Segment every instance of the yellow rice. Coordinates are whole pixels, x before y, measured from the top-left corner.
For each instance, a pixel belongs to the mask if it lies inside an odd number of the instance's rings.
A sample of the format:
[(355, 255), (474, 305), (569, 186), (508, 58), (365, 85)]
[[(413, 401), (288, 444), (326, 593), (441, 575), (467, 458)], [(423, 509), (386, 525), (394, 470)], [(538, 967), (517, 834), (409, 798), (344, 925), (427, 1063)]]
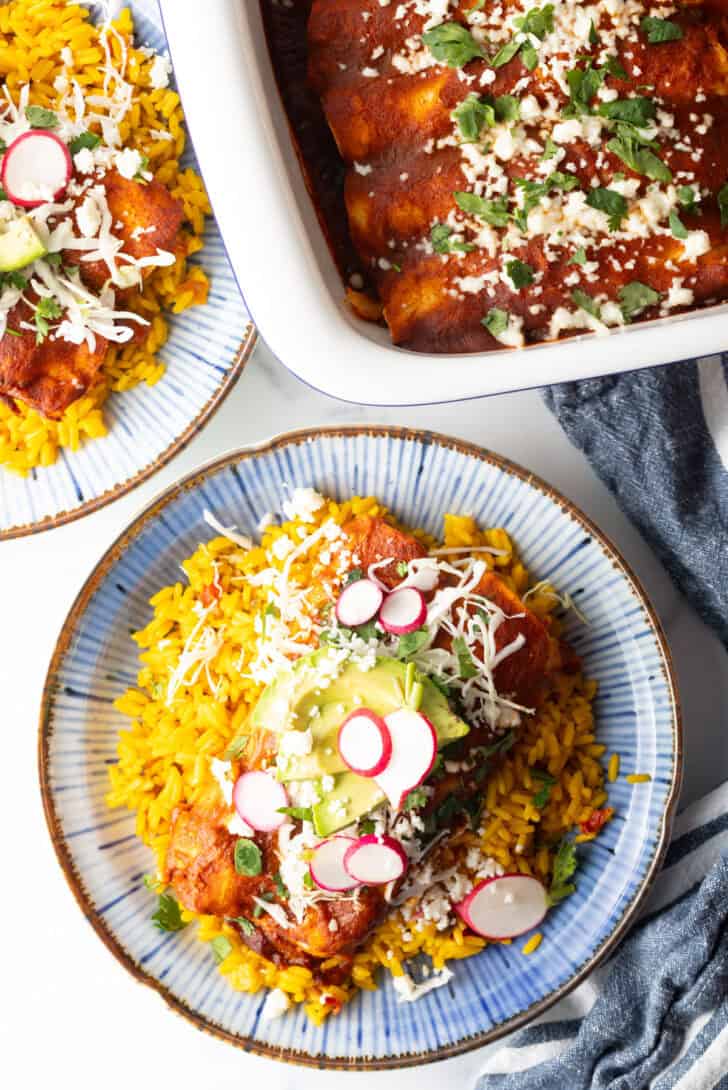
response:
[[(189, 583), (164, 587), (151, 600), (154, 614), (147, 627), (133, 637), (142, 649), (138, 684), (117, 701), (117, 707), (133, 721), (119, 736), (118, 764), (110, 767), (109, 806), (125, 806), (136, 813), (136, 832), (152, 850), (162, 872), (174, 807), (200, 799), (211, 786), (210, 757), (222, 755), (256, 703), (262, 686), (242, 676), (240, 655), (252, 657), (256, 648), (255, 617), (265, 608), (267, 589), (253, 587), (243, 578), (272, 565), (280, 570), (284, 564), (269, 550), (282, 533), (296, 541), (300, 520), (266, 529), (260, 546), (245, 552), (225, 538), (218, 537), (201, 546), (183, 565)], [(525, 717), (515, 743), (485, 785), (486, 820), (481, 848), (507, 870), (535, 875), (550, 884), (557, 841), (605, 802), (604, 775), (596, 750), (592, 706), (597, 684), (574, 673), (556, 677), (553, 691), (534, 717)], [(327, 1003), (308, 968), (280, 968), (248, 949), (234, 928), (217, 918), (183, 912), (184, 920), (197, 920), (199, 938), (205, 942), (224, 934), (233, 948), (219, 968), (233, 988), (248, 993), (271, 986), (282, 990), (318, 1023), (359, 989), (375, 989), (377, 972), (382, 966), (396, 976), (402, 974), (407, 959), (421, 952), (431, 957), (435, 967), (482, 951), (487, 941), (466, 931), (460, 921), (447, 931), (437, 931), (433, 921), (420, 928), (406, 925), (400, 915), (388, 916), (356, 954), (350, 983), (343, 987), (326, 986)], [(182, 688), (171, 707), (165, 706), (166, 687), (184, 642), (200, 619), (193, 609), (200, 593), (216, 577), (223, 592), (209, 619), (213, 627), (225, 626), (225, 638), (209, 672), (218, 692), (214, 695), (204, 669), (195, 683)], [(506, 551), (504, 556), (479, 555), (521, 594), (529, 586), (529, 576), (503, 529), (480, 531), (470, 517), (445, 515), (444, 543), (447, 547), (489, 545)], [(387, 513), (374, 498), (355, 498), (343, 503), (327, 502), (305, 526), (309, 533), (329, 517), (341, 525), (354, 515)], [(314, 555), (295, 560), (290, 576), (300, 584), (311, 588), (321, 583), (321, 566)], [(546, 806), (538, 810), (531, 801), (540, 785), (531, 771), (536, 764), (556, 779)], [(478, 835), (468, 830), (451, 839), (444, 849), (454, 858), (478, 842)], [(546, 590), (529, 598), (529, 606), (544, 617), (558, 603)], [(536, 935), (523, 950), (535, 949)]]
[[(32, 468), (54, 464), (60, 449), (77, 450), (83, 441), (107, 434), (103, 406), (111, 391), (124, 391), (140, 383), (156, 384), (165, 370), (156, 353), (169, 336), (166, 312), (178, 313), (207, 299), (209, 284), (204, 271), (186, 260), (201, 248), (205, 217), (212, 212), (200, 177), (191, 169), (182, 169), (179, 161), (187, 141), (178, 94), (170, 88), (152, 89), (148, 78), (152, 61), (133, 45), (134, 24), (130, 11), (124, 8), (112, 25), (125, 42), (129, 54), (125, 79), (136, 88), (133, 103), (121, 126), (122, 142), (146, 155), (156, 178), (184, 205), (183, 251), (174, 265), (154, 271), (128, 306), (151, 321), (145, 340), (125, 346), (111, 346), (97, 382), (84, 396), (72, 403), (60, 419), (52, 420), (16, 401), (17, 411), (0, 400), (0, 465), (25, 476)], [(30, 81), (30, 103), (53, 108), (60, 98), (53, 81), (64, 69), (59, 52), (66, 46), (73, 52), (74, 66), (66, 70), (89, 94), (102, 93), (104, 53), (99, 28), (90, 21), (87, 8), (61, 0), (13, 0), (0, 6), (0, 77), (16, 102), (21, 86)], [(119, 63), (121, 48), (113, 33), (108, 39), (115, 63)], [(169, 132), (171, 141), (151, 135), (154, 130)]]

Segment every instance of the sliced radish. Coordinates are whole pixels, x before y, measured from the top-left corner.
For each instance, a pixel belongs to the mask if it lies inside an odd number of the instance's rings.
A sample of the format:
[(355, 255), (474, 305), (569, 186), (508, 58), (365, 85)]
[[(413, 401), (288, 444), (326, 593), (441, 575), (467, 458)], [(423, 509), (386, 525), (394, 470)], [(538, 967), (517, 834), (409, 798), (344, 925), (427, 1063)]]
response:
[(455, 910), (472, 930), (485, 938), (496, 939), (513, 938), (535, 927), (543, 920), (548, 908), (547, 891), (540, 881), (530, 876), (516, 873), (486, 879), (477, 885), (465, 899), (455, 906)]
[(377, 613), (382, 603), (384, 596), (383, 591), (372, 581), (368, 579), (360, 579), (348, 585), (341, 594), (336, 605), (336, 615), (339, 623), (347, 627), (354, 628), (364, 624), (373, 618)]
[(414, 631), (422, 625), (427, 615), (427, 606), (422, 592), (417, 588), (410, 586), (396, 589), (385, 598), (379, 613), (379, 622), (387, 632), (397, 635), (402, 635)]
[(395, 881), (403, 876), (408, 866), (408, 858), (400, 843), (392, 837), (371, 835), (359, 837), (348, 849), (344, 857), (344, 866), (349, 875), (359, 883), (369, 885), (380, 885)]
[(318, 844), (313, 851), (309, 866), (311, 876), (316, 886), (324, 890), (333, 892), (346, 891), (356, 887), (361, 883), (349, 874), (344, 865), (345, 856), (351, 847), (357, 843), (356, 839), (345, 836), (335, 836)]
[(72, 162), (67, 146), (56, 134), (46, 130), (34, 129), (19, 136), (6, 150), (0, 172), (0, 180), (10, 200), (18, 206), (32, 208), (58, 198), (64, 191), (72, 175)]
[(392, 741), (392, 751), (389, 762), (384, 770), (375, 777), (377, 784), (386, 795), (395, 809), (399, 809), (408, 793), (423, 782), (433, 767), (437, 751), (437, 735), (431, 721), (419, 712), (406, 708), (401, 708), (383, 717)]
[(276, 780), (271, 773), (263, 771), (251, 771), (240, 776), (233, 787), (233, 802), (238, 815), (256, 831), (269, 832), (276, 830), (288, 819), (286, 815), (278, 812), (281, 808), (289, 806), (288, 796), (284, 786)]
[(349, 768), (360, 775), (367, 777), (374, 777), (385, 769), (390, 759), (392, 751), (392, 740), (386, 724), (382, 718), (368, 708), (359, 708), (354, 711), (344, 720), (339, 729), (337, 742), (340, 755)]

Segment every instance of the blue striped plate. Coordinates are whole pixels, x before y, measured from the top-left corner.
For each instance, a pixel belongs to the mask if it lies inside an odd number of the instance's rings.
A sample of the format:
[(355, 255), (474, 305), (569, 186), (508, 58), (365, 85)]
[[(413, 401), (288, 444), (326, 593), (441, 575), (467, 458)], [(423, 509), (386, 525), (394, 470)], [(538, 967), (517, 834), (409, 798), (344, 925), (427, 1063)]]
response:
[[(63, 451), (54, 466), (36, 469), (26, 478), (19, 478), (0, 466), (0, 541), (61, 525), (84, 515), (125, 494), (169, 461), (204, 425), (237, 380), (255, 341), (255, 332), (241, 297), (216, 224), (213, 218), (207, 220), (203, 250), (190, 260), (204, 267), (212, 282), (208, 303), (170, 318), (170, 338), (158, 354), (168, 370), (153, 388), (143, 384), (131, 390), (112, 394), (104, 406), (110, 433), (103, 438), (85, 443), (78, 452)], [(134, 15), (138, 42), (165, 53), (166, 43), (157, 0), (135, 0), (127, 5)], [(181, 164), (199, 169), (189, 143)], [(101, 5), (93, 3), (92, 8), (97, 18)]]
[[(527, 472), (474, 446), (437, 435), (389, 428), (356, 427), (294, 433), (222, 458), (186, 478), (147, 508), (102, 559), (80, 594), (63, 629), (49, 671), (41, 713), (40, 762), (43, 797), (55, 848), (77, 899), (102, 939), (129, 970), (199, 1025), (245, 1048), (293, 1061), (334, 1066), (391, 1066), (444, 1057), (492, 1040), (535, 1016), (580, 981), (623, 935), (659, 866), (679, 785), (682, 758), (679, 713), (669, 657), (658, 622), (639, 585), (612, 545), (572, 504)], [(570, 618), (565, 633), (600, 686), (597, 704), (599, 740), (622, 756), (622, 773), (649, 773), (653, 780), (633, 788), (622, 778), (610, 787), (610, 801), (618, 813), (598, 840), (582, 849), (578, 891), (545, 919), (542, 946), (528, 958), (516, 946), (492, 946), (476, 957), (454, 964), (454, 981), (413, 1004), (398, 1004), (390, 983), (360, 997), (319, 1029), (308, 1023), (300, 1009), (268, 1024), (260, 1021), (264, 997), (235, 994), (220, 977), (206, 947), (195, 940), (192, 928), (163, 936), (150, 923), (150, 899), (141, 877), (151, 866), (150, 852), (134, 836), (134, 816), (104, 808), (107, 766), (114, 759), (118, 731), (126, 724), (111, 702), (136, 679), (138, 653), (128, 633), (145, 625), (152, 614), (147, 601), (159, 588), (179, 578), (179, 563), (212, 534), (201, 514), (207, 507), (221, 520), (255, 536), (258, 522), (267, 511), (279, 512), (290, 487), (310, 485), (337, 498), (374, 493), (406, 522), (439, 533), (443, 512), (471, 512), (482, 525), (503, 525), (513, 537), (531, 571), (571, 594), (590, 621), (587, 628)]]

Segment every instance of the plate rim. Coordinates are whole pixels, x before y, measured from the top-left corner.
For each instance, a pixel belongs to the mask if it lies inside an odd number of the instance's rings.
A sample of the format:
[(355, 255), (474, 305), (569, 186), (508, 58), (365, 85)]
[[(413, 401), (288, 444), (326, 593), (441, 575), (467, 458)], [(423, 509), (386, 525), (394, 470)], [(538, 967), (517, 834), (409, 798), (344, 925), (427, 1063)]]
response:
[[(257, 343), (259, 336), (256, 325), (249, 319), (242, 339), (229, 367), (216, 390), (182, 432), (154, 459), (131, 476), (76, 506), (44, 517), (36, 521), (13, 525), (0, 530), (0, 543), (34, 535), (68, 524), (93, 513), (129, 493), (166, 465), (192, 441), (206, 425), (237, 383)], [(122, 395), (126, 391), (112, 392), (111, 396)], [(105, 435), (98, 440), (93, 439), (86, 442), (104, 441)], [(0, 472), (12, 472), (1, 467)]]
[[(44, 813), (55, 854), (69, 888), (84, 915), (107, 949), (136, 981), (154, 990), (174, 1012), (188, 1020), (197, 1028), (244, 1051), (293, 1064), (317, 1069), (370, 1071), (399, 1069), (453, 1058), (492, 1043), (533, 1021), (572, 991), (609, 956), (634, 923), (659, 871), (668, 846), (682, 781), (684, 760), (683, 719), (675, 667), (662, 623), (639, 578), (608, 535), (559, 490), (518, 463), (477, 444), (432, 430), (385, 425), (362, 424), (343, 426), (321, 426), (283, 431), (259, 442), (238, 447), (211, 458), (159, 492), (133, 517), (95, 564), (72, 603), (54, 645), (43, 686), (39, 716), (37, 751), (39, 784)], [(300, 445), (324, 437), (349, 439), (358, 436), (427, 442), (488, 463), (536, 488), (584, 527), (626, 579), (652, 625), (670, 700), (674, 757), (669, 788), (660, 816), (656, 845), (645, 876), (613, 929), (591, 956), (563, 985), (498, 1025), (439, 1048), (376, 1058), (327, 1058), (289, 1047), (282, 1048), (245, 1036), (238, 1036), (202, 1015), (135, 962), (99, 914), (85, 890), (81, 874), (77, 872), (55, 808), (49, 773), (51, 726), (58, 670), (72, 645), (76, 628), (98, 587), (124, 551), (154, 517), (183, 491), (191, 490), (216, 471), (290, 445)]]

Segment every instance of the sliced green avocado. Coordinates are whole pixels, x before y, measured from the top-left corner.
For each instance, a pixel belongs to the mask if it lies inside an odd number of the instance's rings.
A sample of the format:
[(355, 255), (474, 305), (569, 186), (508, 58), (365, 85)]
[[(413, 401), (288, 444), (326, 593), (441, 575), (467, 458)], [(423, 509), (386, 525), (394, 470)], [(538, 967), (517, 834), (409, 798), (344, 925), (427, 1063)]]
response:
[(26, 266), (45, 255), (47, 251), (27, 215), (10, 222), (0, 236), (0, 272), (10, 272), (18, 270)]
[[(367, 707), (382, 716), (403, 706), (406, 664), (396, 659), (378, 657), (370, 670), (363, 670), (350, 661), (339, 667), (328, 651), (323, 650), (304, 657), (267, 687), (252, 714), (252, 726), (277, 733), (311, 728), (313, 744), (310, 753), (278, 757), (279, 777), (283, 782), (317, 779), (326, 776), (334, 777), (333, 788), (324, 791), (325, 799), (314, 807), (314, 823), (318, 835), (325, 836), (353, 822), (384, 800), (384, 795), (373, 781), (350, 771), (339, 754), (337, 743), (338, 730), (343, 720), (358, 707)], [(422, 683), (422, 699), (418, 709), (434, 724), (439, 748), (467, 735), (469, 726), (452, 712), (446, 698), (426, 676), (417, 674), (414, 680)]]

